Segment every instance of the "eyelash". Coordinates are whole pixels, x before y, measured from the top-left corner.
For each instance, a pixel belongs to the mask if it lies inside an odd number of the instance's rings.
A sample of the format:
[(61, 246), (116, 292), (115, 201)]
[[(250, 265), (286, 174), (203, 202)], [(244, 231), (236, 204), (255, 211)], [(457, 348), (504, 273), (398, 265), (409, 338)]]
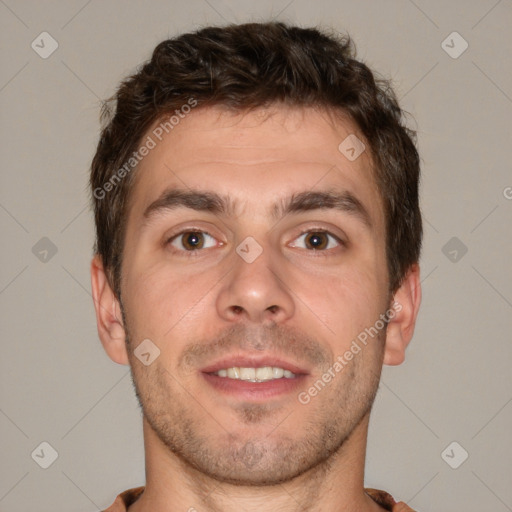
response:
[[(331, 237), (342, 247), (346, 247), (346, 242), (326, 229), (320, 228), (310, 228), (303, 231), (293, 240), (296, 240), (300, 238), (304, 235), (314, 233), (318, 233), (325, 234)], [(310, 249), (304, 249), (312, 253), (316, 256), (323, 256), (326, 254), (321, 254), (334, 250), (331, 248), (329, 249), (318, 250)], [(329, 242), (326, 244), (329, 245)]]
[[(320, 228), (310, 228), (303, 231), (293, 240), (296, 240), (304, 235), (314, 233), (319, 233), (326, 234), (333, 238), (341, 247), (346, 247), (347, 243), (326, 229)], [(164, 244), (166, 246), (170, 245), (176, 239), (183, 235), (191, 233), (197, 233), (206, 234), (212, 238), (216, 238), (206, 231), (200, 229), (188, 228), (173, 235), (166, 240)], [(173, 248), (173, 252), (184, 253), (188, 257), (193, 257), (198, 256), (201, 251), (201, 249), (186, 250)], [(304, 249), (318, 256), (325, 256), (320, 253), (324, 253), (333, 250), (331, 249), (316, 250), (312, 249)]]

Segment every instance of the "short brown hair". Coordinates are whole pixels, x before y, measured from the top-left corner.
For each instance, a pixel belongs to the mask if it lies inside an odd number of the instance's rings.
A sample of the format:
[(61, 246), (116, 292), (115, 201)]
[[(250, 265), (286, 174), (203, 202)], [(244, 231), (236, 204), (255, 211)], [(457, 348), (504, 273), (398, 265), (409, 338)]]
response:
[(366, 65), (356, 59), (354, 45), (348, 36), (335, 36), (313, 28), (302, 28), (274, 22), (206, 28), (161, 42), (154, 50), (151, 59), (142, 65), (137, 73), (122, 82), (115, 94), (102, 107), (102, 120), (106, 120), (92, 163), (90, 182), (96, 227), (95, 252), (101, 256), (111, 287), (119, 298), (123, 244), (125, 236), (128, 200), (132, 187), (134, 174), (126, 165), (151, 126), (162, 117), (193, 101), (200, 107), (219, 105), (239, 112), (278, 103), (291, 106), (308, 106), (343, 112), (356, 124), (369, 145), (376, 183), (382, 197), (386, 219), (386, 253), (391, 293), (398, 288), (410, 267), (419, 260), (422, 235), (422, 224), (418, 195), (418, 184), (420, 175), (419, 158), (415, 145), (415, 132), (405, 126), (402, 111), (388, 81), (376, 77)]

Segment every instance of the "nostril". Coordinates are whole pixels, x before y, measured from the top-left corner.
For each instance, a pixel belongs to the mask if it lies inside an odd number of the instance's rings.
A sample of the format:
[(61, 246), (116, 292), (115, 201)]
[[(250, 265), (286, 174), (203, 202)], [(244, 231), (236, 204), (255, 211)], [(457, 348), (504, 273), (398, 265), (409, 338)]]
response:
[(234, 312), (234, 313), (239, 314), (243, 311), (243, 308), (239, 306), (236, 305), (232, 307), (232, 308)]

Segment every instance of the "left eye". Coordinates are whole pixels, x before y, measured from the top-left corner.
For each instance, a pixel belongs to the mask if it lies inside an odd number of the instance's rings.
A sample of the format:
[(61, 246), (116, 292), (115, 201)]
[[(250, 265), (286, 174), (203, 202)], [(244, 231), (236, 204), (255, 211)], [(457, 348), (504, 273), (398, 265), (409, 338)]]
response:
[[(303, 248), (316, 250), (320, 250), (331, 249), (343, 244), (341, 240), (337, 237), (331, 234), (326, 231), (310, 231), (300, 235), (299, 237), (294, 240), (304, 244)], [(297, 247), (297, 242), (293, 242), (292, 247)]]
[(176, 235), (169, 240), (170, 245), (171, 245), (179, 250), (190, 251), (207, 248), (215, 246), (215, 238), (205, 232), (199, 231), (185, 231), (187, 232), (182, 232)]

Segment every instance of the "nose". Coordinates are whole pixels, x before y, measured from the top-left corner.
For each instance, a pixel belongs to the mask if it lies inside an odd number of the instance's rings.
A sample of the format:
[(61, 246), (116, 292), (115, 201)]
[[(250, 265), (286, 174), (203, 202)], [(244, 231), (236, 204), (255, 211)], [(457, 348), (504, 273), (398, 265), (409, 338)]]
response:
[[(217, 296), (217, 308), (219, 316), (227, 321), (234, 322), (246, 321), (265, 324), (274, 323), (281, 323), (293, 316), (295, 309), (295, 301), (283, 275), (283, 265), (279, 265), (278, 256), (272, 254), (268, 247), (252, 262), (246, 261), (235, 252), (234, 257), (234, 264)], [(279, 266), (282, 268), (278, 271)]]

